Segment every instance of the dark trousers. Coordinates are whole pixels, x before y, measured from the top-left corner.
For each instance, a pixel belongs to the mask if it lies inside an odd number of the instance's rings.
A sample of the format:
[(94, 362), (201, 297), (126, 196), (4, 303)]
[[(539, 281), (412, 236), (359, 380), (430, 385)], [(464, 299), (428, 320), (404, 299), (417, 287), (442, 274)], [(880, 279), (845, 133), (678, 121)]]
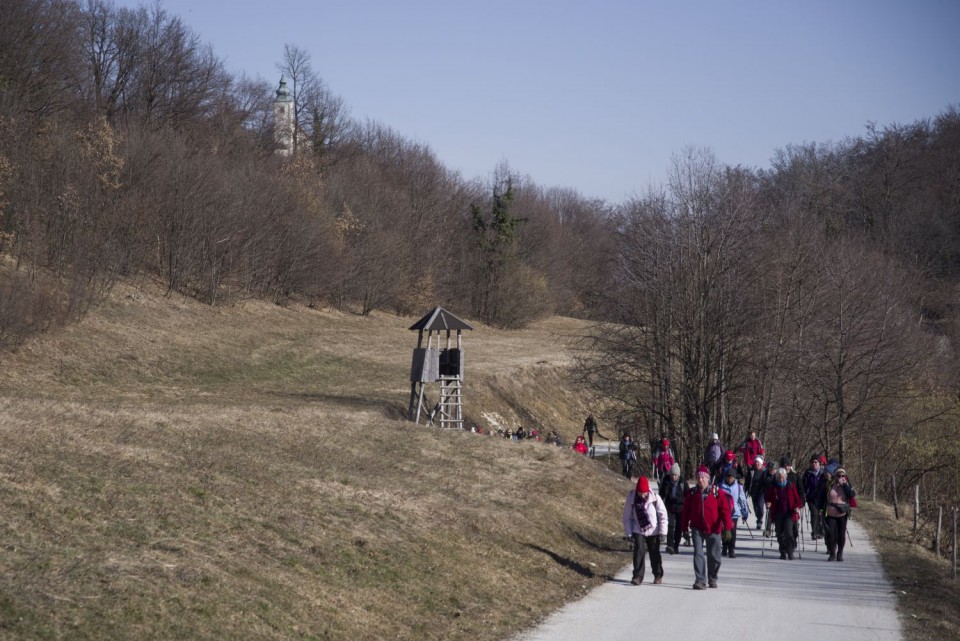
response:
[(810, 515), (811, 535), (814, 539), (821, 537), (823, 534), (821, 527), (821, 519), (820, 514), (816, 507), (815, 503), (812, 501), (808, 501), (807, 504)]
[(796, 548), (797, 542), (795, 531), (795, 524), (792, 519), (792, 513), (788, 512), (783, 514), (778, 514), (774, 516), (775, 531), (779, 546), (779, 551), (782, 553), (792, 554)]
[(757, 522), (756, 529), (761, 529), (765, 513), (765, 505), (763, 493), (760, 493), (752, 497), (752, 501), (754, 508), (754, 513), (756, 516)]
[(845, 545), (848, 516), (838, 517), (832, 517), (828, 516), (826, 519), (826, 541), (828, 549), (828, 553), (832, 554), (837, 553), (842, 555)]
[(756, 470), (751, 466), (747, 468), (745, 473), (744, 486), (743, 485), (744, 490), (747, 494), (751, 493), (754, 474)]
[(673, 548), (675, 552), (679, 549), (682, 532), (679, 527), (680, 514), (676, 514), (671, 511), (668, 511), (668, 524), (667, 545)]
[(633, 536), (633, 577), (639, 579), (642, 583), (645, 572), (645, 561), (646, 553), (649, 552), (651, 568), (655, 578), (663, 577), (662, 559), (659, 546), (659, 536), (655, 535), (644, 537), (635, 533)]
[(630, 459), (624, 458), (621, 459), (622, 473), (627, 479), (632, 479), (633, 461)]
[(735, 551), (736, 542), (737, 536), (737, 528), (738, 520), (733, 520), (734, 528), (731, 532), (731, 536), (729, 541), (722, 541), (722, 552), (727, 553)]

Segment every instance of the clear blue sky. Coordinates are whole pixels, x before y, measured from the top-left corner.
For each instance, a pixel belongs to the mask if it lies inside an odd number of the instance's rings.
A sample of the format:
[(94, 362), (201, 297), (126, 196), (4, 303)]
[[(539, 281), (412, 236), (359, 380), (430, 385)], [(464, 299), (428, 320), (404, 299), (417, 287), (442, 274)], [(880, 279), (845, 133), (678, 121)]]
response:
[(572, 187), (584, 195), (618, 202), (664, 179), (673, 154), (686, 145), (710, 147), (721, 162), (764, 168), (776, 150), (792, 143), (837, 141), (863, 133), (868, 120), (883, 126), (933, 117), (951, 105), (960, 105), (960, 0), (655, 0), (482, 0), (296, 0), (212, 2), (205, 0), (162, 0), (163, 7), (182, 18), (227, 63), (228, 70), (276, 82), (284, 43), (294, 44), (311, 52), (313, 66), (334, 93), (342, 97), (355, 118), (381, 121), (410, 139), (430, 145), (444, 164), (468, 177), (488, 178), (500, 161), (544, 186)]

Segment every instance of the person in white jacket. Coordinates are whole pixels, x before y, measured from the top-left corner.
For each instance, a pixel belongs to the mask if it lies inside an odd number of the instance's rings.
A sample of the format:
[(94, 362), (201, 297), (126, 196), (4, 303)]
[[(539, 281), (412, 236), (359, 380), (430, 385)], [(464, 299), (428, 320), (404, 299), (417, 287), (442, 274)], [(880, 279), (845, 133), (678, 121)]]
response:
[(636, 489), (629, 492), (626, 499), (623, 517), (625, 536), (633, 540), (633, 573), (631, 584), (640, 585), (644, 579), (646, 553), (649, 552), (651, 565), (654, 576), (654, 584), (662, 584), (663, 570), (660, 546), (665, 540), (668, 529), (668, 517), (665, 505), (658, 494), (650, 492), (649, 481), (644, 475), (638, 479)]

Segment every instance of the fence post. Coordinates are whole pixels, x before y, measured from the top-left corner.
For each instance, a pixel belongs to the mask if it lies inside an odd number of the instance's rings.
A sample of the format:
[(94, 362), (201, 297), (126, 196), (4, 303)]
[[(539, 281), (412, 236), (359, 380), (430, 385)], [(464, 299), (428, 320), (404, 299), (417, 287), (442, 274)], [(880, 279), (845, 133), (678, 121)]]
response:
[(876, 503), (876, 497), (877, 475), (877, 461), (875, 460), (873, 465), (872, 488), (872, 502)]
[(915, 534), (918, 530), (919, 522), (920, 500), (920, 487), (918, 483), (915, 487), (914, 507), (913, 531)]
[(937, 527), (936, 531), (935, 544), (935, 553), (938, 558), (940, 557), (941, 545), (942, 522), (943, 508), (941, 505), (938, 509)]
[(952, 564), (953, 568), (952, 573), (953, 578), (956, 579), (957, 573), (957, 508), (953, 508), (953, 535), (952, 558)]
[(898, 520), (899, 516), (898, 501), (896, 484), (895, 475), (891, 475), (892, 482), (893, 496), (893, 504), (895, 512), (895, 519)]

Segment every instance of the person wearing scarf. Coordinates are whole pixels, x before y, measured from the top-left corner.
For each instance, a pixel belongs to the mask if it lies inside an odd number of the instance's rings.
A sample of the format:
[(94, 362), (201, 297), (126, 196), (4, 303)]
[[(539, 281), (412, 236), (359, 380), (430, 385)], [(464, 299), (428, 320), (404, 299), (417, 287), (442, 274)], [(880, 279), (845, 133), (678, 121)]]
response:
[(651, 566), (654, 576), (654, 584), (662, 583), (663, 572), (662, 559), (659, 546), (665, 540), (668, 529), (668, 517), (665, 505), (659, 495), (651, 492), (647, 477), (641, 476), (638, 480), (635, 490), (631, 490), (627, 496), (623, 516), (625, 535), (633, 541), (633, 572), (631, 584), (640, 585), (644, 579), (646, 553), (649, 551)]

